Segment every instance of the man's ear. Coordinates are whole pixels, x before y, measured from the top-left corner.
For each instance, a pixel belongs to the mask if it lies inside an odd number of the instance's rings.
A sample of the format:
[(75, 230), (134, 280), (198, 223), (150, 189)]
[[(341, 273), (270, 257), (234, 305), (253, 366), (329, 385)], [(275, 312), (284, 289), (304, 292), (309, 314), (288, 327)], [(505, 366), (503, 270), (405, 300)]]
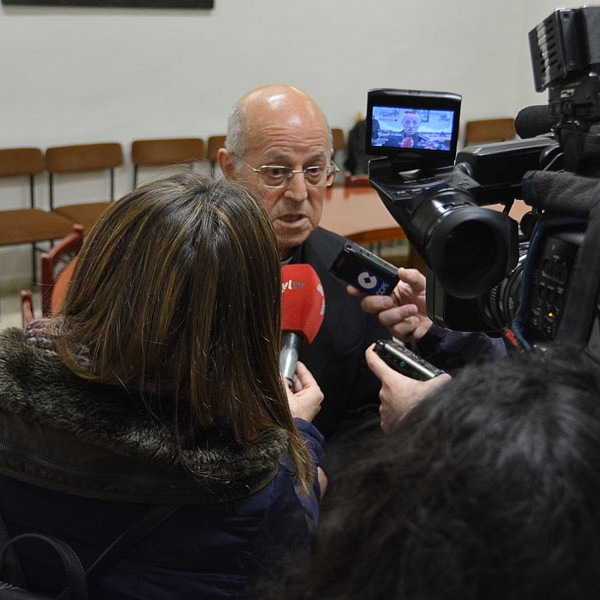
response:
[(219, 148), (217, 155), (217, 159), (221, 170), (225, 177), (229, 178), (233, 178), (234, 172), (233, 155), (225, 148)]

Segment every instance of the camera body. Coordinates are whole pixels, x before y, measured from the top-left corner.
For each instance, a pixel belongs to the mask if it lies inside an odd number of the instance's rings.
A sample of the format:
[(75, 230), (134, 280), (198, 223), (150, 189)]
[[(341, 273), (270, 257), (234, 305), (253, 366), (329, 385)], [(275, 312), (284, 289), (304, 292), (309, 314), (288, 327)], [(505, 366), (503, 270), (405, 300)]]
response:
[[(582, 177), (597, 177), (600, 163), (600, 6), (557, 10), (528, 34), (536, 89), (549, 89), (548, 113), (553, 130), (535, 138), (469, 147), (456, 154), (461, 96), (452, 93), (375, 89), (368, 92), (367, 113), (367, 154), (378, 156), (369, 162), (369, 181), (427, 265), (427, 307), (430, 317), (439, 324), (458, 330), (487, 332), (492, 335), (514, 334), (526, 348), (559, 339), (589, 348), (599, 346), (598, 292), (600, 277), (600, 265), (590, 273), (589, 257), (600, 253), (587, 229), (594, 216), (593, 206), (573, 208), (569, 187), (540, 186), (538, 174), (571, 174), (573, 186)], [(424, 137), (431, 137), (436, 144), (401, 144), (407, 134), (402, 123), (405, 113), (417, 113)], [(518, 224), (508, 215), (514, 200), (522, 199), (534, 207)], [(577, 315), (583, 294), (588, 315)], [(503, 212), (485, 207), (490, 204), (504, 204)], [(591, 351), (600, 363), (600, 351)]]
[[(409, 240), (421, 255), (427, 265), (439, 276), (443, 286), (448, 292), (459, 297), (470, 297), (482, 293), (508, 272), (517, 261), (511, 250), (517, 238), (517, 223), (502, 213), (480, 210), (476, 198), (481, 186), (466, 170), (455, 167), (454, 162), (458, 140), (461, 97), (457, 94), (408, 90), (375, 89), (368, 92), (366, 120), (368, 153), (378, 157), (369, 162), (369, 180), (392, 215), (403, 227)], [(464, 253), (466, 240), (481, 245), (481, 251)], [(499, 248), (485, 252), (484, 247), (491, 238)], [(406, 126), (410, 120), (418, 122), (418, 128)], [(465, 269), (465, 260), (471, 264)]]

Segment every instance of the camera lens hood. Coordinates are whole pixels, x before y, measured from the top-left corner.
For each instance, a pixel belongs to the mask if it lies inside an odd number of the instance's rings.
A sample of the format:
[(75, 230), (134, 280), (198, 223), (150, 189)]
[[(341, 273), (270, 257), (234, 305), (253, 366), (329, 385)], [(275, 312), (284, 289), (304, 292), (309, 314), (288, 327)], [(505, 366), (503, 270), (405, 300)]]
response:
[(474, 298), (485, 293), (507, 275), (517, 262), (518, 256), (518, 238), (517, 223), (507, 215), (498, 211), (477, 206), (463, 205), (449, 208), (438, 216), (437, 222), (430, 229), (431, 234), (425, 245), (425, 258), (428, 265), (432, 268), (444, 289), (457, 298)]

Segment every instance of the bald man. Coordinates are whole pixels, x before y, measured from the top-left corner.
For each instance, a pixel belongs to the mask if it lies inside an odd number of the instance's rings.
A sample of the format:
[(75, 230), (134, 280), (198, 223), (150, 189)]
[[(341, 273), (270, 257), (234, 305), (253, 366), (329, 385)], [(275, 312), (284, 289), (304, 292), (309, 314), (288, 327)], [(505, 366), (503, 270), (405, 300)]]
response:
[(218, 162), (225, 176), (240, 182), (255, 193), (271, 217), (277, 237), (282, 263), (308, 263), (315, 269), (323, 285), (326, 301), (325, 318), (314, 343), (301, 348), (299, 358), (310, 370), (324, 393), (323, 407), (313, 422), (327, 438), (324, 466), (329, 475), (336, 467), (339, 459), (348, 458), (346, 444), (340, 454), (335, 451), (341, 438), (350, 440), (358, 429), (378, 428), (379, 382), (366, 365), (364, 351), (376, 339), (391, 337), (389, 331), (379, 323), (377, 315), (367, 314), (361, 309), (360, 298), (348, 295), (345, 284), (331, 275), (329, 269), (347, 240), (339, 235), (319, 227), (326, 188), (333, 183), (337, 168), (332, 161), (333, 151), (330, 129), (322, 110), (308, 94), (293, 86), (274, 84), (255, 89), (241, 98), (230, 115), (225, 147), (218, 151)]

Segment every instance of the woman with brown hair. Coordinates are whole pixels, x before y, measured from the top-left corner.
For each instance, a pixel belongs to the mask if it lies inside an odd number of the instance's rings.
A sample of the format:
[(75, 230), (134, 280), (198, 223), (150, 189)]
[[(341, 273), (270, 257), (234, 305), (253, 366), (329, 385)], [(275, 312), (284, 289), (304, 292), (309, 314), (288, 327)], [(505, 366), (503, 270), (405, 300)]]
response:
[[(155, 504), (179, 504), (180, 508), (91, 583), (91, 598), (224, 598), (249, 594), (254, 579), (270, 565), (270, 558), (304, 548), (316, 520), (318, 491), (316, 470), (323, 437), (310, 423), (323, 397), (308, 370), (299, 363), (292, 393), (285, 389), (279, 371), (281, 281), (276, 239), (268, 216), (249, 193), (232, 182), (204, 182), (190, 174), (180, 174), (139, 187), (111, 206), (90, 233), (80, 254), (62, 311), (53, 318), (31, 323), (25, 332), (12, 328), (0, 333), (0, 509), (11, 536), (28, 531), (53, 535), (71, 544), (87, 567), (117, 536)], [(63, 584), (44, 548), (26, 541), (17, 547), (28, 584), (38, 592), (57, 594)], [(293, 399), (293, 416), (286, 395)]]

